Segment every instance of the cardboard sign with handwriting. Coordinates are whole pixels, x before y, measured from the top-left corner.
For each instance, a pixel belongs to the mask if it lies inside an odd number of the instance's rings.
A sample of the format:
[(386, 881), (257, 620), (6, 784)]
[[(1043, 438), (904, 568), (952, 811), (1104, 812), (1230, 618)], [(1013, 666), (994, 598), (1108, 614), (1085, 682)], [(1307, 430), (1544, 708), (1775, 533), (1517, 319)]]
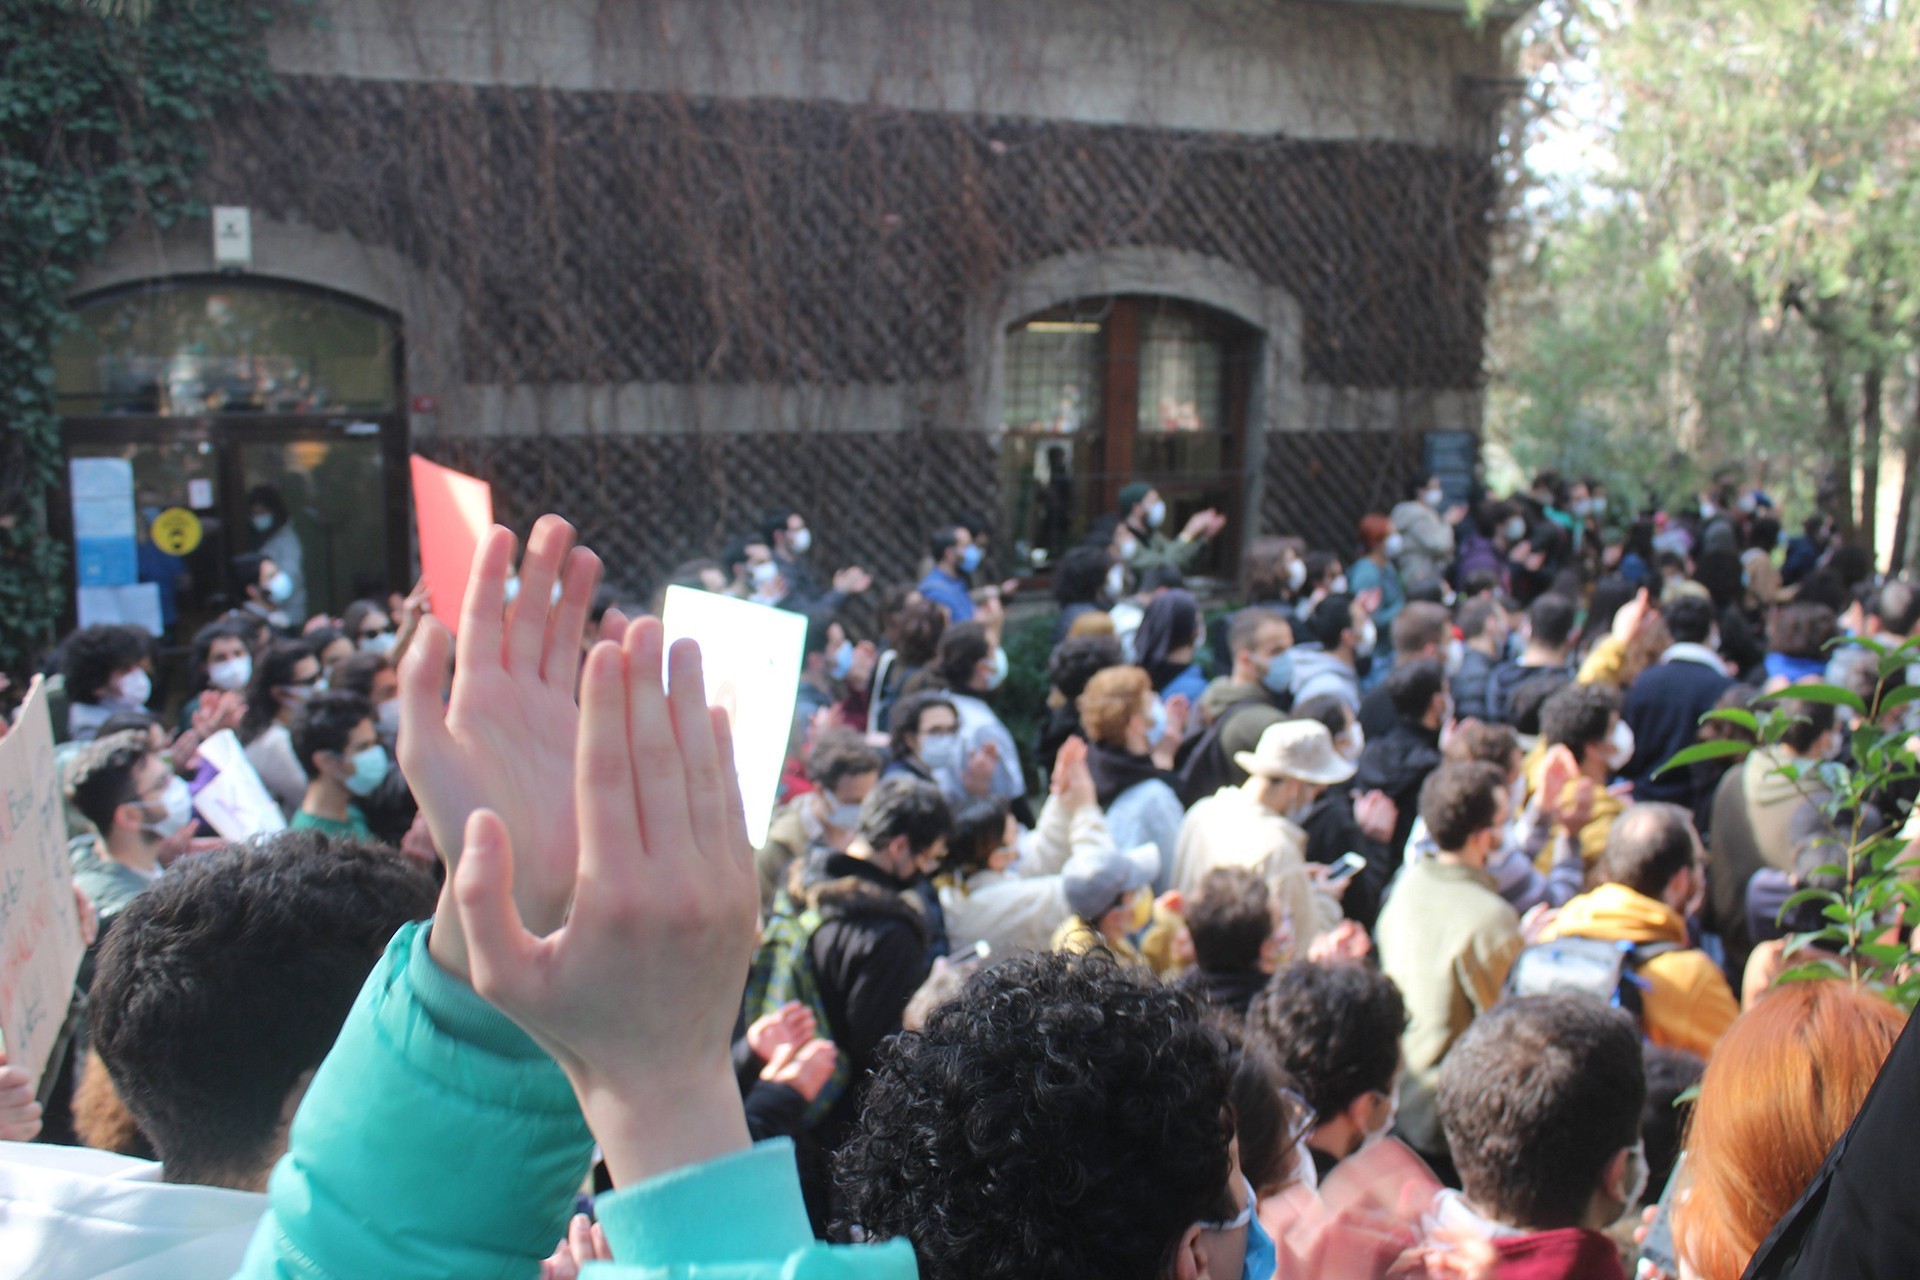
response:
[(13, 729), (0, 739), (0, 1044), (11, 1063), (39, 1081), (67, 1014), (74, 980), (84, 953), (74, 896), (63, 804), (43, 680), (36, 675)]

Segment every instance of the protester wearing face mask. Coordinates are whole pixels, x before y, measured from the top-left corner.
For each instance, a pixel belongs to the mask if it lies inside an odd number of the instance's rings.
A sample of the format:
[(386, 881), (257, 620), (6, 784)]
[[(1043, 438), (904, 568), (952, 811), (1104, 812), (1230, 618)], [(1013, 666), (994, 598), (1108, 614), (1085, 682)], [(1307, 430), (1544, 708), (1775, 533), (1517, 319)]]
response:
[(1242, 704), (1277, 706), (1290, 705), (1294, 632), (1284, 613), (1265, 608), (1251, 606), (1235, 615), (1228, 631), (1228, 647), (1231, 654), (1230, 672), (1207, 685), (1196, 704), (1202, 723), (1210, 727), (1219, 724), (1223, 716)]
[(763, 523), (761, 533), (771, 554), (771, 561), (782, 581), (784, 592), (779, 600), (782, 607), (805, 612), (837, 613), (849, 596), (862, 593), (871, 586), (872, 580), (865, 570), (857, 566), (844, 567), (836, 572), (829, 587), (822, 587), (811, 565), (813, 534), (804, 517), (789, 508), (774, 511)]
[(1406, 1026), (1405, 1005), (1393, 981), (1368, 964), (1322, 964), (1300, 961), (1279, 968), (1250, 1003), (1247, 1022), (1248, 1040), (1262, 1047), (1291, 1078), (1316, 1117), (1306, 1142), (1318, 1180), (1323, 1182), (1341, 1161), (1388, 1134), (1397, 1115), (1401, 1064), (1400, 1038)]
[(362, 599), (351, 603), (342, 615), (342, 628), (358, 650), (384, 655), (393, 654), (398, 638), (394, 621), (382, 605), (375, 601)]
[(1395, 715), (1393, 726), (1383, 735), (1368, 740), (1360, 758), (1354, 786), (1363, 791), (1381, 791), (1394, 803), (1398, 817), (1388, 844), (1388, 876), (1397, 868), (1417, 814), (1419, 793), (1427, 778), (1441, 765), (1441, 733), (1452, 720), (1452, 709), (1443, 662), (1432, 657), (1397, 666), (1385, 684)]
[(900, 698), (894, 705), (890, 715), (890, 755), (881, 777), (905, 776), (922, 782), (936, 782), (935, 770), (954, 768), (959, 762), (959, 715), (951, 699), (938, 692), (923, 691)]
[[(1541, 740), (1526, 764), (1528, 797), (1538, 795), (1550, 779), (1566, 778), (1559, 800), (1561, 809), (1581, 811), (1587, 816), (1575, 839), (1584, 863), (1590, 867), (1604, 854), (1614, 820), (1624, 811), (1631, 788), (1609, 789), (1609, 780), (1617, 776), (1634, 754), (1633, 732), (1620, 716), (1618, 695), (1608, 686), (1572, 684), (1560, 689), (1543, 703), (1540, 714)], [(1543, 872), (1548, 868), (1550, 853), (1543, 850), (1535, 862)]]
[(296, 756), (309, 775), (309, 786), (289, 826), (295, 830), (314, 830), (335, 838), (367, 841), (373, 837), (357, 801), (373, 794), (386, 778), (391, 763), (375, 729), (373, 708), (363, 696), (332, 690), (314, 695), (294, 718), (290, 731)]
[(75, 631), (61, 646), (61, 669), (69, 702), (67, 736), (75, 742), (90, 742), (102, 724), (116, 712), (144, 710), (151, 695), (151, 640), (141, 628), (122, 624), (98, 624)]
[(790, 886), (790, 867), (848, 849), (858, 825), (861, 804), (879, 782), (882, 760), (857, 732), (841, 728), (817, 736), (808, 751), (805, 764), (807, 777), (814, 787), (775, 812), (769, 826), (767, 841), (756, 854), (756, 868), (760, 878), (763, 910), (771, 907), (777, 894)]
[(264, 599), (287, 620), (284, 625), (297, 627), (307, 617), (307, 602), (303, 569), (303, 547), (290, 522), (287, 506), (278, 489), (270, 485), (260, 485), (249, 491), (250, 521), (248, 540), (250, 550), (271, 563), (273, 571), (259, 582)]
[(954, 525), (935, 530), (928, 546), (933, 565), (917, 586), (922, 596), (946, 609), (950, 623), (963, 623), (973, 619), (975, 607), (969, 592), (969, 577), (980, 565), (982, 553), (965, 527)]
[(1153, 692), (1146, 672), (1139, 667), (1125, 666), (1106, 669), (1093, 676), (1076, 702), (1089, 746), (1088, 762), (1099, 806), (1105, 813), (1115, 844), (1124, 850), (1151, 844), (1160, 865), (1152, 881), (1156, 890), (1168, 887), (1183, 811), (1170, 769), (1186, 716), (1185, 705), (1166, 706)]
[(950, 803), (957, 804), (978, 792), (969, 789), (968, 781), (978, 771), (989, 777), (985, 794), (1007, 799), (1023, 825), (1031, 825), (1016, 748), (1009, 730), (984, 699), (1003, 684), (1007, 671), (1005, 650), (993, 643), (986, 628), (977, 621), (949, 627), (941, 639), (933, 664), (908, 684), (908, 692), (937, 691), (952, 701), (959, 719), (957, 755), (952, 763), (934, 768), (935, 777)]
[(1212, 508), (1195, 513), (1187, 522), (1177, 538), (1170, 538), (1164, 530), (1168, 514), (1166, 499), (1150, 484), (1136, 480), (1120, 489), (1116, 510), (1122, 522), (1115, 541), (1133, 543), (1133, 551), (1121, 557), (1135, 575), (1143, 576), (1150, 570), (1164, 566), (1186, 572), (1195, 564), (1208, 541), (1223, 531), (1227, 518)]
[(1378, 590), (1380, 603), (1372, 610), (1372, 619), (1378, 628), (1389, 629), (1406, 601), (1401, 575), (1394, 565), (1394, 558), (1403, 551), (1404, 539), (1396, 533), (1388, 517), (1374, 512), (1360, 519), (1358, 530), (1362, 554), (1349, 565), (1347, 575), (1349, 592), (1358, 595)]
[(247, 692), (247, 707), (237, 731), (249, 759), (270, 794), (290, 820), (305, 796), (309, 779), (294, 750), (288, 727), (296, 714), (315, 693), (321, 677), (320, 665), (308, 645), (299, 641), (276, 641), (258, 656)]
[(1306, 832), (1299, 823), (1326, 788), (1352, 779), (1356, 766), (1338, 755), (1323, 723), (1297, 719), (1279, 724), (1263, 732), (1256, 750), (1236, 758), (1249, 779), (1238, 788), (1224, 788), (1193, 806), (1179, 828), (1172, 884), (1185, 896), (1196, 895), (1209, 873), (1219, 867), (1244, 867), (1260, 875), (1293, 928), (1292, 955), (1303, 955), (1314, 939), (1341, 921), (1342, 911), (1334, 893), (1317, 888), (1306, 858)]
[(178, 724), (182, 730), (190, 727), (203, 702), (211, 704), (223, 693), (242, 695), (252, 678), (252, 660), (246, 625), (233, 618), (220, 618), (201, 627), (193, 636), (188, 693)]
[(1456, 546), (1455, 530), (1467, 513), (1464, 505), (1446, 506), (1444, 488), (1437, 477), (1427, 476), (1417, 484), (1410, 499), (1397, 504), (1390, 513), (1391, 526), (1402, 539), (1393, 561), (1403, 582), (1416, 582), (1424, 578), (1442, 576), (1454, 562)]
[(1064, 897), (1071, 912), (1054, 933), (1050, 950), (1074, 955), (1101, 949), (1123, 964), (1150, 972), (1148, 961), (1132, 941), (1149, 925), (1153, 910), (1153, 881), (1159, 869), (1159, 858), (1150, 846), (1109, 848), (1091, 856), (1071, 861), (1060, 873)]
[(1292, 653), (1292, 694), (1295, 705), (1326, 693), (1337, 696), (1357, 714), (1361, 700), (1359, 664), (1372, 656), (1378, 639), (1377, 625), (1363, 604), (1350, 595), (1332, 594), (1323, 599), (1313, 612), (1306, 626), (1310, 640), (1295, 646)]
[(820, 615), (809, 615), (805, 641), (802, 670), (795, 705), (795, 732), (797, 741), (806, 741), (818, 715), (831, 711), (833, 722), (848, 728), (865, 728), (871, 677), (878, 654), (870, 641), (855, 645), (840, 622), (828, 620)]
[(74, 807), (94, 825), (95, 832), (75, 837), (68, 845), (76, 886), (92, 903), (103, 927), (160, 876), (165, 865), (188, 850), (194, 816), (187, 782), (174, 774), (143, 734), (122, 733), (103, 738), (85, 748), (68, 766), (67, 795)]

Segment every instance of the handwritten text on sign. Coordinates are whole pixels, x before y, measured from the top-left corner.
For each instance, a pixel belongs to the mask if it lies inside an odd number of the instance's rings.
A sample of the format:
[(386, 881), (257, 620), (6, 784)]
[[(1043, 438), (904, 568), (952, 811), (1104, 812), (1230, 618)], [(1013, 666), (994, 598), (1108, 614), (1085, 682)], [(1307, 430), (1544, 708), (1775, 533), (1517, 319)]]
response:
[(39, 1080), (65, 1018), (74, 980), (84, 952), (74, 902), (65, 823), (43, 682), (36, 677), (13, 730), (0, 740), (0, 1042), (10, 1062)]

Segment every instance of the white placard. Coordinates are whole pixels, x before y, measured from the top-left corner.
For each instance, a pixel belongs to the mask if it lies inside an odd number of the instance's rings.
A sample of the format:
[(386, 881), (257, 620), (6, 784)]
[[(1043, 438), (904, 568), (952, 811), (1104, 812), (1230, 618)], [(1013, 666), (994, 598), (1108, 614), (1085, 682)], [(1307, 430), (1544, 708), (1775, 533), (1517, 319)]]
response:
[(807, 626), (803, 615), (675, 585), (666, 591), (662, 616), (667, 646), (683, 638), (700, 644), (708, 703), (727, 708), (731, 720), (735, 755), (749, 837), (756, 848), (765, 843), (792, 729)]
[(217, 774), (194, 795), (194, 806), (199, 813), (222, 838), (233, 841), (284, 831), (286, 823), (280, 807), (271, 797), (232, 730), (223, 730), (205, 740), (200, 746), (200, 759), (215, 770)]
[(77, 591), (77, 622), (82, 627), (103, 623), (138, 625), (156, 637), (162, 635), (164, 629), (159, 584), (150, 582), (118, 586), (80, 586)]
[(13, 729), (0, 739), (0, 940), (0, 1049), (37, 1084), (66, 1019), (74, 980), (85, 950), (76, 912), (64, 814), (43, 678), (35, 675)]

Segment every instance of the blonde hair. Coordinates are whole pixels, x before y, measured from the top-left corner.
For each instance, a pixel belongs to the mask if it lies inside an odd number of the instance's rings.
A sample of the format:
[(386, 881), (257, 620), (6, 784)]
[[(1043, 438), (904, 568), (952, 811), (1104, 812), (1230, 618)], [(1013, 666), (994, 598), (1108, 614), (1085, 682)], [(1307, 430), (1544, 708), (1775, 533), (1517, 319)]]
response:
[(1144, 700), (1151, 692), (1151, 681), (1146, 671), (1136, 666), (1106, 668), (1094, 675), (1077, 701), (1082, 727), (1091, 741), (1114, 746), (1124, 746), (1129, 722), (1140, 712)]

